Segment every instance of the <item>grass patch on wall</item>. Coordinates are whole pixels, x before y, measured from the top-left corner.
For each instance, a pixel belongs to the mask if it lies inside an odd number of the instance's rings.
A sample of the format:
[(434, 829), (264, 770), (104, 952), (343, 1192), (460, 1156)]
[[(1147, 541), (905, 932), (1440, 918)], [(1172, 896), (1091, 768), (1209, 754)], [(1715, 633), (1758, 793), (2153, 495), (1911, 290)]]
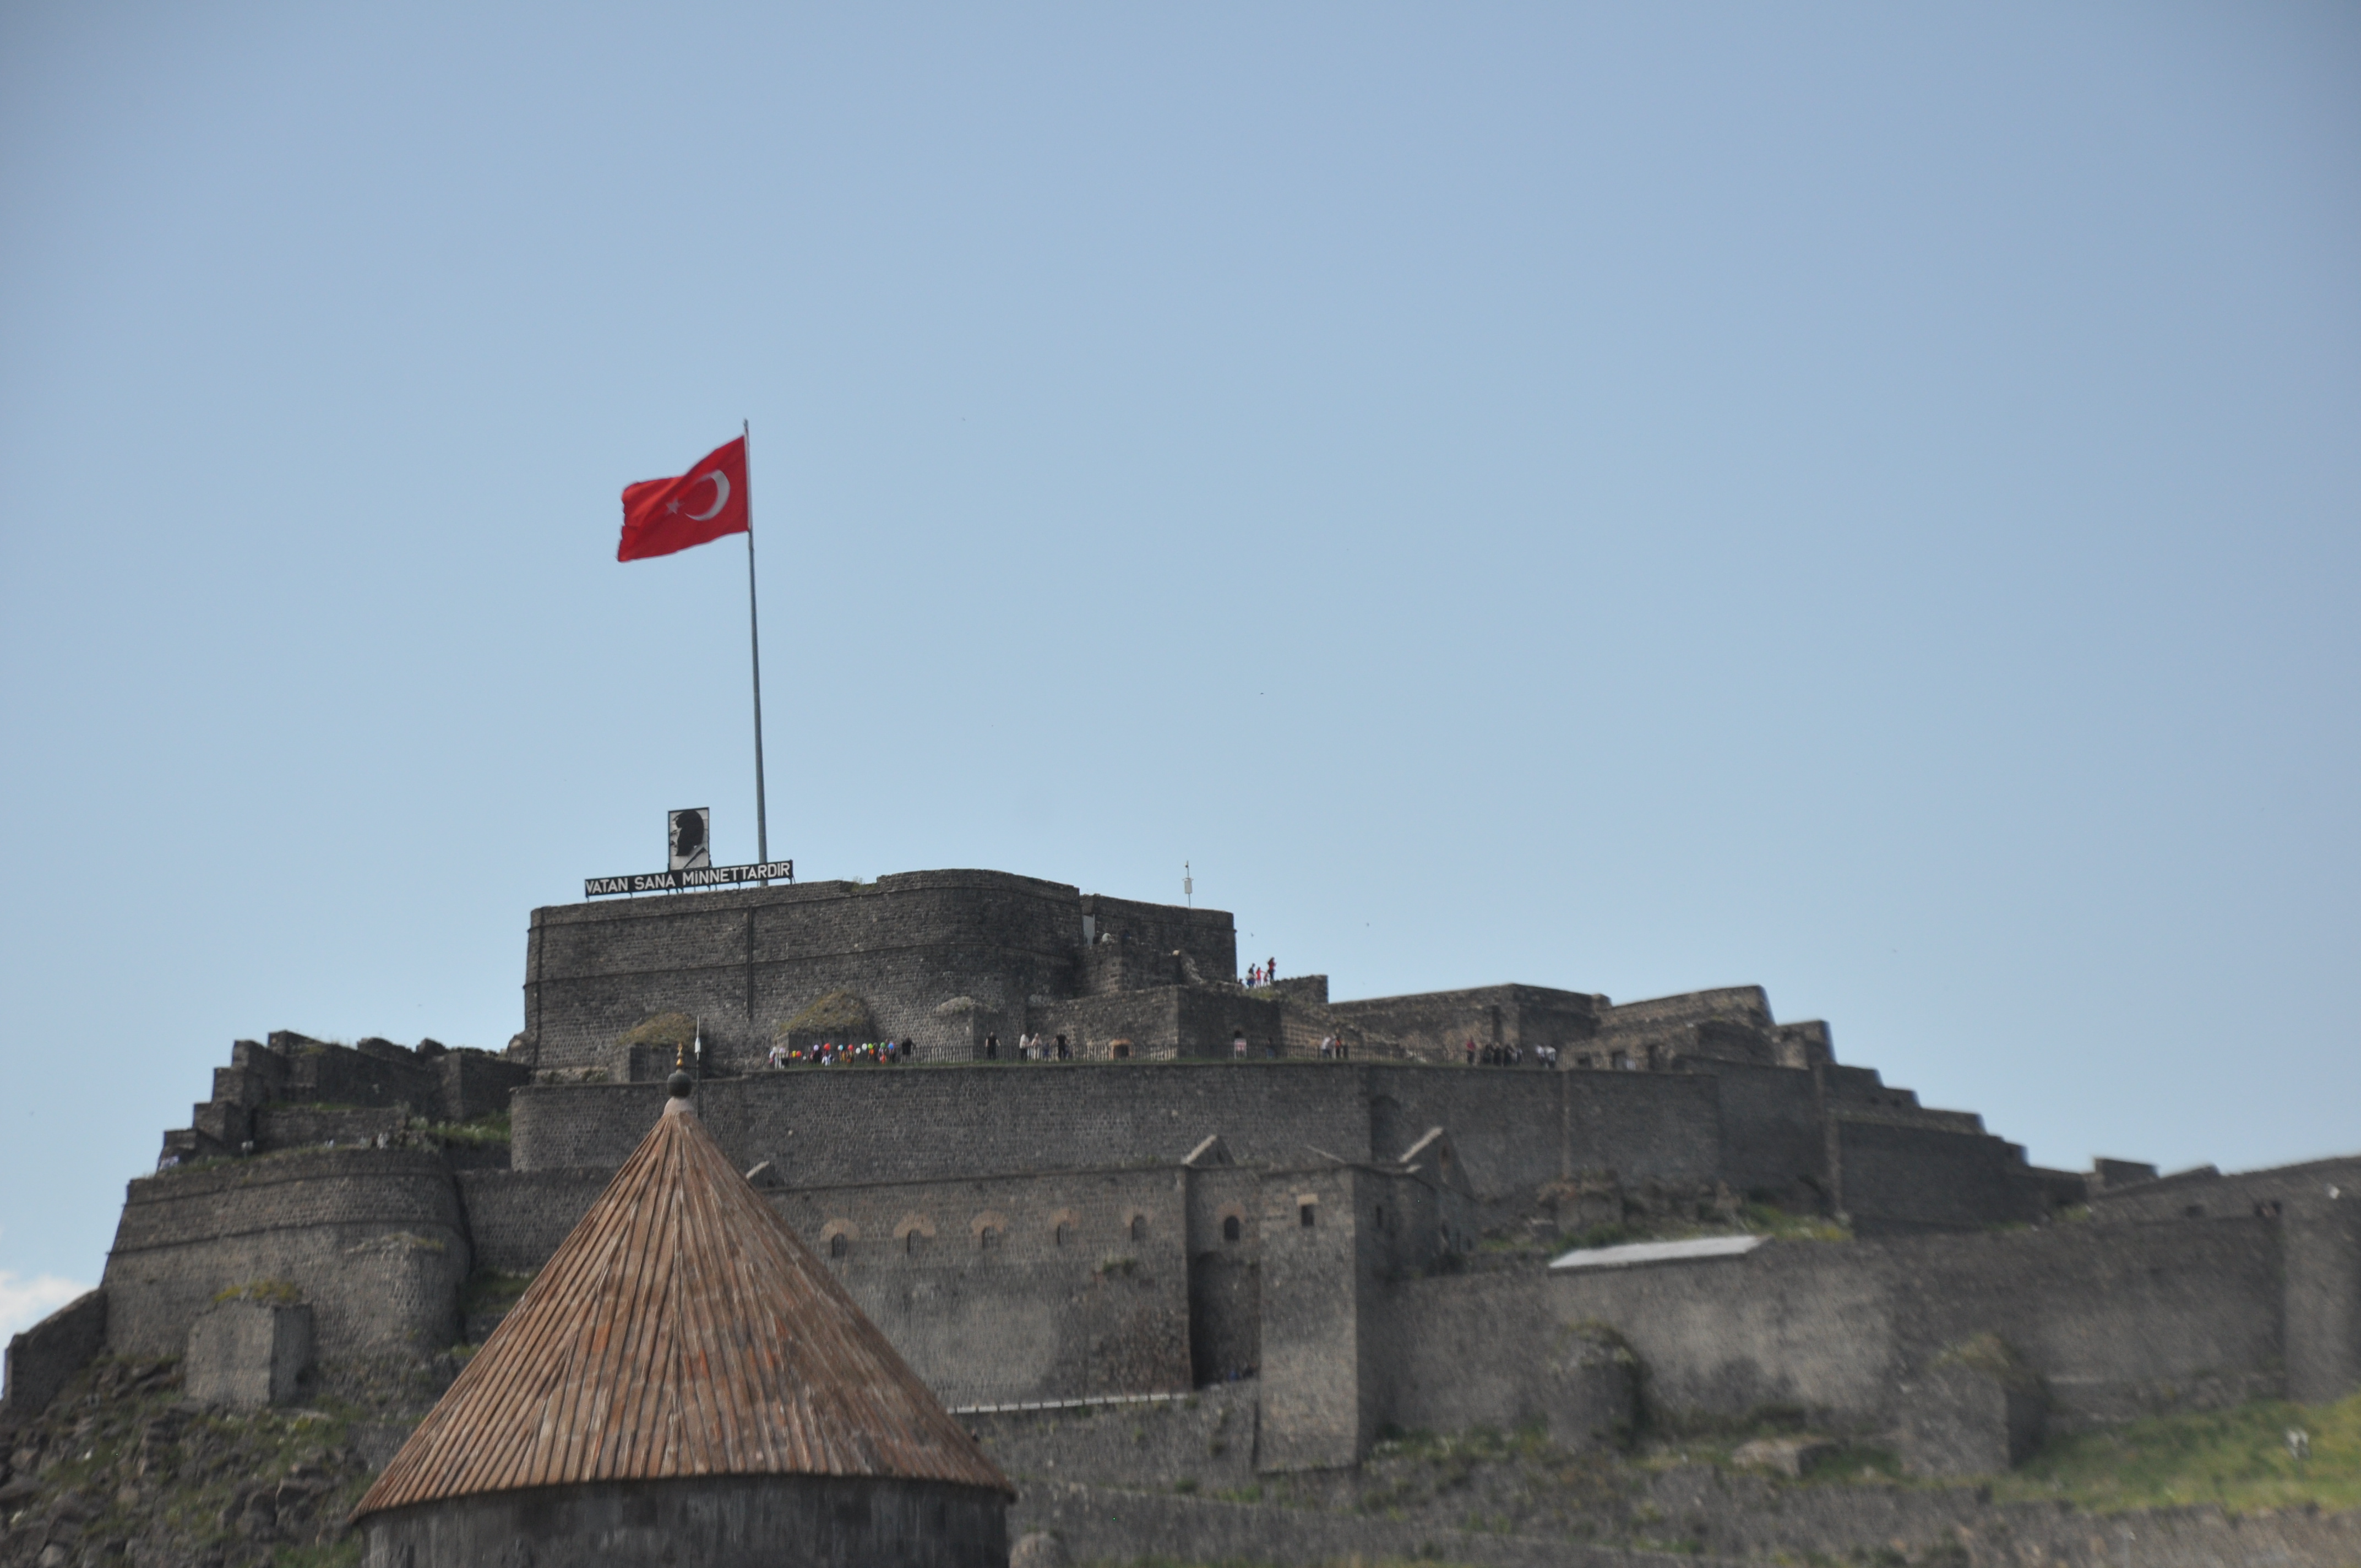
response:
[(2108, 1430), (2050, 1440), (2018, 1469), (1992, 1482), (1993, 1496), (2005, 1500), (2066, 1500), (2100, 1512), (2213, 1504), (2234, 1513), (2312, 1505), (2334, 1511), (2361, 1508), (2361, 1394), (2334, 1404), (2310, 1407), (2263, 1400), (2224, 1410), (2154, 1417)]
[(624, 1047), (655, 1047), (676, 1051), (685, 1050), (693, 1044), (697, 1030), (695, 1020), (686, 1013), (665, 1012), (648, 1016), (619, 1037), (618, 1044)]
[(867, 1004), (852, 992), (840, 989), (822, 995), (788, 1019), (779, 1022), (774, 1032), (781, 1039), (791, 1034), (825, 1036), (843, 1042), (856, 1043), (878, 1038), (875, 1024)]
[(435, 1123), (416, 1124), (411, 1130), (444, 1144), (469, 1146), (496, 1146), (508, 1145), (511, 1142), (511, 1119), (506, 1112), (489, 1114), (466, 1123)]
[(504, 1313), (515, 1305), (535, 1277), (533, 1273), (511, 1273), (481, 1268), (470, 1276), (463, 1288), (460, 1304), (463, 1316), (496, 1311)]

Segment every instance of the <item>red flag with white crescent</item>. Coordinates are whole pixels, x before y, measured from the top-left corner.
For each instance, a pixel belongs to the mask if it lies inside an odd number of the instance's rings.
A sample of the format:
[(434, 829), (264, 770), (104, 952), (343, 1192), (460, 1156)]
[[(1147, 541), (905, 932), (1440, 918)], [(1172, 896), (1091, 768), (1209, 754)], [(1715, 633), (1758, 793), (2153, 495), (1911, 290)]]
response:
[(667, 554), (733, 533), (749, 532), (746, 442), (741, 435), (717, 448), (681, 477), (631, 484), (622, 492), (623, 524), (616, 559), (625, 561)]

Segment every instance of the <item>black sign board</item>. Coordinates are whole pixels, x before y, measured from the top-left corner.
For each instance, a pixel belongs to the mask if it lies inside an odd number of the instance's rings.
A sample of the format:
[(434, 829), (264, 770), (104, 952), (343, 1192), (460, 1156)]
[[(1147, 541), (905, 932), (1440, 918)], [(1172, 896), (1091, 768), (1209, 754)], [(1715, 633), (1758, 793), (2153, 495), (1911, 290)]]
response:
[(794, 861), (782, 861), (722, 867), (705, 866), (688, 870), (585, 879), (586, 898), (614, 894), (703, 889), (758, 882), (794, 881)]

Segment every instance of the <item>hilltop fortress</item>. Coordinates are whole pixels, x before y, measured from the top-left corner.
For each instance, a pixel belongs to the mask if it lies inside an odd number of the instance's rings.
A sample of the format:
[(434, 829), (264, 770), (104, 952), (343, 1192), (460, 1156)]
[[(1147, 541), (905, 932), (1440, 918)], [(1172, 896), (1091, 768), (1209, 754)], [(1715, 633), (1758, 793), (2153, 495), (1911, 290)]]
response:
[[(1222, 1392), (1248, 1426), (1231, 1460), (1256, 1471), (1322, 1471), (1355, 1465), (1382, 1429), (1544, 1423), (1566, 1443), (1609, 1442), (1642, 1418), (1732, 1418), (1778, 1404), (1836, 1431), (1892, 1436), (1930, 1474), (2004, 1464), (2040, 1431), (2261, 1396), (2335, 1398), (2361, 1385), (2361, 1159), (2233, 1178), (2105, 1161), (2091, 1173), (2039, 1169), (1969, 1113), (1928, 1109), (1866, 1067), (1839, 1065), (1825, 1024), (1777, 1022), (1761, 989), (1726, 989), (1637, 1003), (1523, 983), (1358, 1001), (1333, 1000), (1319, 975), (1244, 989), (1229, 914), (1115, 899), (1017, 875), (962, 870), (536, 909), (527, 936), (523, 1027), (503, 1053), (286, 1036), (239, 1043), (156, 1173), (133, 1179), (102, 1288), (11, 1345), (8, 1404), (35, 1408), (95, 1350), (266, 1363), (429, 1353), (489, 1332), (467, 1282), (533, 1272), (547, 1259), (657, 1116), (674, 1052), (631, 1037), (661, 1014), (687, 1014), (704, 1043), (697, 1116), (948, 1405), (986, 1426), (1005, 1410)], [(849, 992), (884, 1037), (914, 1042), (914, 1065), (769, 1069), (766, 1056), (815, 1002)], [(303, 1305), (302, 1339), (237, 1347), (202, 1331), (222, 1298), (262, 1284)], [(1683, 1226), (1795, 1238), (1557, 1255), (1577, 1239)], [(1016, 1062), (1007, 1047), (1022, 1034), (1068, 1037), (1075, 1061)], [(1488, 1057), (1521, 1053), (1521, 1066), (1467, 1066), (1469, 1041)]]

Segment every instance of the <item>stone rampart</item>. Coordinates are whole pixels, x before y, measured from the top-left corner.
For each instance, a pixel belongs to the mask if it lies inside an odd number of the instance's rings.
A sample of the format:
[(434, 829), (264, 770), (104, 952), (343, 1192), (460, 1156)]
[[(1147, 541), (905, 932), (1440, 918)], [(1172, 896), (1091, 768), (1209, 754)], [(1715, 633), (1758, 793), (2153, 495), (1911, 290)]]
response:
[[(788, 1187), (957, 1179), (971, 1175), (1179, 1162), (1207, 1136), (1218, 1135), (1239, 1163), (1288, 1166), (1315, 1156), (1356, 1163), (1393, 1159), (1435, 1126), (1449, 1128), (1478, 1198), (1511, 1202), (1571, 1171), (1613, 1168), (1626, 1179), (1712, 1183), (1723, 1167), (1719, 1081), (1702, 1074), (1570, 1073), (1293, 1059), (1151, 1063), (1001, 1063), (996, 1066), (804, 1069), (707, 1080), (698, 1090), (700, 1116), (741, 1169), (767, 1160)], [(518, 1091), (513, 1102), (511, 1159), (517, 1170), (619, 1167), (659, 1110), (664, 1090), (655, 1084), (540, 1084)]]
[(1700, 1554), (1630, 1551), (1576, 1541), (1447, 1530), (1309, 1508), (1260, 1506), (1166, 1494), (1122, 1491), (1038, 1480), (1024, 1487), (1009, 1517), (1012, 1539), (1035, 1531), (1057, 1537), (1073, 1563), (1118, 1563), (1139, 1560), (1141, 1542), (1153, 1542), (1159, 1558), (1176, 1562), (1306, 1565), (1435, 1561), (1504, 1568), (1739, 1568), (1736, 1560)]
[(26, 1420), (44, 1409), (79, 1369), (89, 1362), (105, 1342), (108, 1303), (103, 1288), (88, 1291), (9, 1339), (5, 1356), (5, 1381), (0, 1383), (0, 1429)]
[(178, 1356), (192, 1321), (221, 1294), (264, 1280), (290, 1283), (314, 1310), (316, 1343), (324, 1358), (388, 1348), (435, 1348), (452, 1342), (458, 1288), (471, 1267), (467, 1232), (453, 1176), (439, 1156), (430, 1151), (358, 1149), (283, 1156), (165, 1171), (132, 1181), (104, 1275), (108, 1347), (123, 1354)]
[(1491, 1046), (1555, 1047), (1571, 1052), (1595, 1035), (1607, 1004), (1605, 997), (1521, 984), (1507, 984), (1455, 991), (1330, 1003), (1331, 1014), (1342, 1023), (1392, 1041), (1412, 1057), (1444, 1062), (1463, 1055), (1465, 1043), (1472, 1040), (1480, 1048)]
[[(807, 1069), (705, 1081), (697, 1091), (700, 1118), (741, 1170), (768, 1159), (789, 1187), (855, 1185), (862, 1182), (955, 1179), (975, 1174), (1178, 1163), (1208, 1135), (1220, 1134), (1241, 1161), (1294, 1160), (1312, 1144), (1346, 1158), (1367, 1158), (1368, 1118), (1352, 1067), (1303, 1063), (1002, 1063), (995, 1066)], [(514, 1096), (512, 1160), (519, 1170), (569, 1166), (619, 1167), (662, 1106), (661, 1085), (536, 1085)]]
[(1836, 1185), (1839, 1206), (1862, 1235), (1971, 1227), (1999, 1221), (2027, 1222), (2043, 1217), (2038, 1197), (2011, 1179), (2019, 1165), (2002, 1140), (1986, 1135), (1870, 1115), (1837, 1113), (1831, 1119), (1837, 1155)]
[[(2139, 1223), (2172, 1219), (2220, 1218), (2251, 1213), (2294, 1198), (2325, 1197), (2332, 1189), (2346, 1198), (2361, 1193), (2361, 1157), (2349, 1157), (2224, 1175), (2211, 1168), (2148, 1179), (2114, 1190), (2102, 1185), (2088, 1196), (2093, 1219), (2102, 1223)], [(2122, 1168), (2124, 1162), (2103, 1161), (2100, 1164)]]
[(1191, 1482), (1205, 1489), (1239, 1486), (1252, 1483), (1257, 1409), (1256, 1385), (1246, 1380), (1162, 1401), (1083, 1405), (1023, 1411), (958, 1412), (1005, 1475), (1091, 1485), (1165, 1486)]
[(1180, 909), (1082, 894), (1071, 886), (1000, 872), (944, 870), (884, 877), (873, 884), (827, 883), (550, 906), (533, 911), (528, 939), (525, 1029), (541, 1068), (591, 1067), (619, 1036), (653, 1013), (681, 1010), (699, 1019), (717, 1065), (751, 1066), (766, 1051), (775, 1026), (829, 991), (851, 989), (869, 1005), (882, 1036), (915, 1039), (927, 1056), (950, 1053), (935, 1008), (962, 996), (1004, 1017), (1022, 1017), (1031, 998), (1063, 999), (1082, 993), (1086, 919), (1095, 934), (1132, 932), (1137, 947), (1187, 953), (1207, 980), (1227, 979), (1235, 970), (1232, 920), (1224, 911)]
[(1187, 1392), (1191, 1387), (1185, 1171), (1170, 1168), (1093, 1170), (939, 1182), (886, 1183), (774, 1191), (770, 1201), (808, 1247), (824, 1259), (899, 1352), (948, 1405), (1002, 1403), (1128, 1394)]
[(609, 1168), (563, 1168), (522, 1171), (501, 1168), (462, 1170), (456, 1176), (477, 1267), (512, 1275), (537, 1272), (586, 1212), (615, 1173)]
[(1036, 1004), (1027, 1010), (1028, 1028), (1049, 1040), (1065, 1034), (1078, 1059), (1114, 1060), (1119, 1042), (1127, 1059), (1224, 1058), (1232, 1056), (1234, 1034), (1244, 1032), (1251, 1058), (1287, 1055), (1283, 1010), (1277, 1003), (1243, 991), (1169, 986), (1115, 992)]
[(1443, 1385), (1480, 1381), (1488, 1356), (1521, 1367), (1570, 1327), (1598, 1322), (1618, 1331), (1641, 1358), (1650, 1409), (1658, 1418), (1741, 1418), (1770, 1406), (1798, 1409), (1839, 1430), (1879, 1432), (1894, 1421), (1904, 1383), (1947, 1350), (1983, 1333), (1997, 1334), (2049, 1384), (2053, 1420), (2070, 1429), (2193, 1404), (2213, 1406), (2279, 1392), (2282, 1349), (2281, 1241), (2273, 1223), (2252, 1220), (2144, 1227), (2059, 1226), (2022, 1233), (1838, 1243), (1774, 1243), (1741, 1256), (1563, 1272), (1441, 1276), (1392, 1286), (1373, 1315), (1411, 1414), (1438, 1401)]

